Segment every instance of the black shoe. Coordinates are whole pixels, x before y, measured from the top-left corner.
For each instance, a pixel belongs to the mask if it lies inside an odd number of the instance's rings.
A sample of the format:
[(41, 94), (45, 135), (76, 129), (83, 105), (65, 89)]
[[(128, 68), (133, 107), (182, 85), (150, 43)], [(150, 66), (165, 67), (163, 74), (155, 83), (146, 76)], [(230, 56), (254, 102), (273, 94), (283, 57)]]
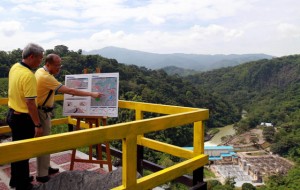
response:
[(27, 185), (19, 187), (16, 187), (16, 189), (28, 190), (32, 190), (34, 186), (32, 185), (34, 184), (28, 183)]
[[(9, 185), (11, 188), (15, 188), (16, 186), (16, 182), (12, 181), (10, 181)], [(32, 182), (34, 180), (34, 176), (29, 176), (29, 182)]]
[(34, 186), (32, 185), (34, 184), (29, 183), (29, 184), (26, 189), (27, 190), (32, 190)]
[(47, 182), (51, 179), (50, 178), (49, 176), (39, 177), (37, 175), (36, 180), (37, 181), (43, 183)]
[(34, 180), (34, 176), (29, 176), (29, 182), (32, 182)]
[(59, 172), (59, 170), (60, 169), (56, 168), (49, 167), (48, 170), (48, 174), (51, 175)]

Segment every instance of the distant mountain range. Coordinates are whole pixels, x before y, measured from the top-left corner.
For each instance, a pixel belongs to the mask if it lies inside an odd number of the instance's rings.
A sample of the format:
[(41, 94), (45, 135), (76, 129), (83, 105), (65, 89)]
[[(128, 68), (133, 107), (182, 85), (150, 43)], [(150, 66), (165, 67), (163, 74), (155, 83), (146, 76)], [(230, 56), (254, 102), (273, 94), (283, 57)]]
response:
[(120, 63), (137, 65), (138, 66), (143, 66), (150, 69), (161, 69), (167, 67), (175, 67), (192, 70), (199, 71), (208, 71), (214, 69), (225, 67), (238, 65), (246, 62), (259, 60), (262, 59), (270, 59), (274, 56), (263, 54), (239, 54), (241, 55), (233, 54), (228, 55), (218, 54), (214, 55), (194, 54), (175, 53), (173, 54), (159, 54), (127, 49), (123, 48), (113, 47), (109, 46), (98, 50), (84, 51), (83, 54), (98, 55), (108, 58), (116, 59)]

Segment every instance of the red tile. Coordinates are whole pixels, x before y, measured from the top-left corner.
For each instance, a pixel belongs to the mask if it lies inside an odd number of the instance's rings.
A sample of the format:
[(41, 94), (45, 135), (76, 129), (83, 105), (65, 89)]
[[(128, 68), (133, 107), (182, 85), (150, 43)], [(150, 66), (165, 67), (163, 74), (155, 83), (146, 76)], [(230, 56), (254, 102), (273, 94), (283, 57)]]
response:
[(9, 189), (5, 183), (1, 182), (0, 183), (0, 189), (3, 190), (9, 190)]
[[(88, 170), (93, 168), (96, 167), (94, 164), (88, 163), (75, 162), (74, 165), (74, 169), (72, 170)], [(61, 166), (64, 170), (68, 171), (70, 168), (70, 164), (66, 164), (68, 165)]]
[(10, 179), (11, 173), (11, 168), (9, 167), (5, 168), (4, 167), (3, 171)]
[(68, 154), (57, 155), (59, 156), (53, 156), (51, 157), (51, 161), (58, 165), (63, 164), (69, 162), (70, 162), (71, 158), (71, 153), (66, 153)]

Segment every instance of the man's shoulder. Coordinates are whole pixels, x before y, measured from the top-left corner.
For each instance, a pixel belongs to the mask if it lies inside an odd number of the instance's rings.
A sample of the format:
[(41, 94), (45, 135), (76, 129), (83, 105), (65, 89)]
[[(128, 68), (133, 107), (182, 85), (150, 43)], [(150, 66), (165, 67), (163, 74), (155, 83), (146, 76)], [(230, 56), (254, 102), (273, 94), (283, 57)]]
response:
[(13, 72), (15, 74), (20, 74), (21, 77), (34, 76), (33, 72), (27, 68), (23, 66), (19, 63), (15, 63), (11, 68), (10, 72)]
[(50, 77), (51, 75), (46, 71), (42, 68), (40, 68), (36, 70), (35, 75), (37, 79), (42, 78), (40, 79), (45, 78), (46, 78), (46, 79)]
[(35, 74), (36, 79), (41, 82), (53, 83), (57, 83), (58, 82), (56, 78), (52, 75), (50, 74), (42, 68), (41, 68), (37, 70)]
[(36, 70), (35, 74), (45, 74), (46, 73), (44, 69), (42, 68), (40, 68)]
[(18, 63), (13, 64), (11, 68), (11, 70), (18, 68), (22, 68), (20, 63), (16, 62)]

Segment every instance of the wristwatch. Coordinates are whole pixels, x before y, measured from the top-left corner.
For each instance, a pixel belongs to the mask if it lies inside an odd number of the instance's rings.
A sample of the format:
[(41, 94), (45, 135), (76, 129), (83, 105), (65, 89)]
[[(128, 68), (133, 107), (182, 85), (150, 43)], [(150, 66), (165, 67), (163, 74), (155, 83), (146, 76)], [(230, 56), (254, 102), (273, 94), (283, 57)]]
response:
[(42, 124), (40, 122), (39, 124), (34, 126), (37, 128), (41, 128), (42, 126)]

